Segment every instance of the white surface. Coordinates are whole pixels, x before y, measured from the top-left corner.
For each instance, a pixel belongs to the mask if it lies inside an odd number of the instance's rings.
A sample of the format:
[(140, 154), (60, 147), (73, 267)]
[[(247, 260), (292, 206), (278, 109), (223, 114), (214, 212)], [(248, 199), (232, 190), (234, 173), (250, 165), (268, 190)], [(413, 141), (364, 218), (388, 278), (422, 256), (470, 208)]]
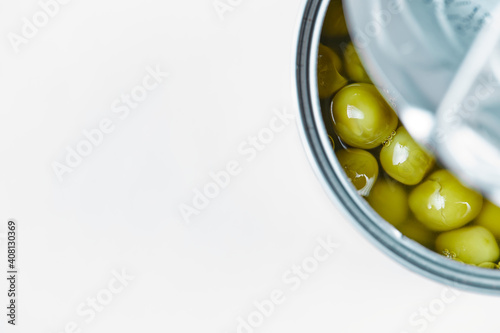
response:
[[(247, 318), (255, 310), (254, 303), (269, 298), (272, 292), (283, 292), (282, 301), (254, 332), (483, 332), (498, 332), (496, 316), (500, 299), (463, 293), (443, 309), (439, 309), (441, 295), (452, 296), (446, 288), (408, 271), (391, 260), (360, 236), (327, 198), (311, 170), (299, 139), (296, 124), (288, 124), (252, 161), (237, 148), (270, 124), (274, 109), (297, 112), (292, 99), (293, 44), (304, 1), (228, 1), (236, 5), (221, 21), (210, 0), (176, 1), (128, 0), (72, 0), (16, 54), (7, 37), (9, 32), (20, 33), (23, 17), (32, 15), (40, 8), (36, 1), (2, 1), (0, 20), (1, 45), (0, 88), (3, 93), (0, 102), (0, 219), (4, 233), (7, 220), (14, 217), (19, 223), (19, 307), (17, 327), (7, 327), (3, 309), (0, 332), (214, 332), (237, 333), (238, 317)], [(230, 184), (187, 224), (179, 212), (179, 205), (192, 203), (193, 190), (210, 182), (209, 173), (222, 170), (230, 160), (237, 160), (242, 171), (231, 179)], [(116, 126), (81, 164), (59, 182), (51, 167), (53, 161), (64, 162), (67, 146), (74, 147), (84, 138), (81, 131), (94, 129), (106, 117)], [(171, 75), (123, 120), (111, 109), (111, 103), (141, 83), (149, 68), (158, 66)], [(310, 262), (320, 239), (330, 236), (339, 245), (296, 290), (282, 278), (295, 263)], [(117, 289), (113, 274), (122, 270), (135, 277), (91, 320), (86, 303), (89, 298), (106, 295), (109, 282)], [(442, 312), (423, 329), (424, 322), (410, 323), (413, 313), (431, 305)], [(0, 294), (2, 309), (6, 301), (6, 282), (2, 279)], [(5, 242), (2, 238), (0, 258), (5, 258)], [(1, 259), (1, 272), (5, 272), (5, 259)], [(76, 311), (87, 310), (83, 316)]]

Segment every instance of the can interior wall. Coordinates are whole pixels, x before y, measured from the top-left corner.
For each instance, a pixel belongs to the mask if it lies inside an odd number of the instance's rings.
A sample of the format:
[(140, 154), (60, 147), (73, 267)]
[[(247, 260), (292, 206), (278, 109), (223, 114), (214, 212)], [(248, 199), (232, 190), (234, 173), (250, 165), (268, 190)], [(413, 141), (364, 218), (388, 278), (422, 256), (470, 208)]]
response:
[(456, 262), (425, 248), (419, 244), (403, 235), (391, 225), (380, 217), (358, 194), (345, 175), (333, 152), (324, 123), (317, 89), (316, 68), (317, 54), (323, 21), (330, 1), (310, 0), (306, 3), (299, 29), (296, 51), (295, 66), (296, 64), (295, 78), (297, 93), (297, 101), (299, 108), (299, 128), (304, 146), (310, 162), (324, 188), (332, 199), (367, 238), (385, 253), (407, 268), (429, 278), (442, 283), (465, 290), (483, 293), (500, 295), (500, 271), (480, 268)]

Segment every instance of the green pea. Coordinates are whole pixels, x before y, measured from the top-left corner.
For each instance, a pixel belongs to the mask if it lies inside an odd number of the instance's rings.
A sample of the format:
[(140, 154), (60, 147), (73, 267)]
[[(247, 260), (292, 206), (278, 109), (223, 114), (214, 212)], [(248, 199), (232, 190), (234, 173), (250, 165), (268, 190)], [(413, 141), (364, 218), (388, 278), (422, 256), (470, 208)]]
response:
[(397, 130), (395, 136), (385, 144), (380, 153), (380, 161), (383, 168), (390, 176), (402, 183), (408, 185), (415, 185), (421, 182), (422, 180), (434, 165), (434, 158), (413, 140), (405, 128), (401, 126)]
[(402, 234), (411, 239), (430, 249), (434, 249), (435, 241), (437, 236), (436, 232), (432, 231), (419, 222), (413, 218), (412, 218), (407, 221), (403, 222), (400, 226), (399, 224), (397, 228)]
[(372, 154), (366, 151), (359, 149), (347, 149), (343, 150), (340, 150), (337, 154), (338, 159), (346, 174), (358, 191), (359, 194), (366, 197), (370, 192), (377, 179), (379, 171), (378, 162)]
[(377, 147), (390, 137), (397, 127), (398, 119), (395, 113), (372, 84), (361, 83), (359, 84), (351, 84), (341, 89), (334, 97), (331, 104), (331, 112), (334, 128), (336, 132), (343, 141), (349, 145), (357, 148), (370, 149)]
[(442, 254), (448, 252), (460, 259), (465, 263), (477, 265), (486, 262), (492, 262), (497, 260), (500, 254), (499, 248), (493, 235), (486, 228), (479, 226), (470, 226), (459, 229), (442, 233), (436, 238), (436, 251)]
[(409, 211), (408, 206), (407, 193), (402, 185), (390, 179), (381, 179), (376, 182), (367, 199), (368, 202), (379, 215), (394, 226), (398, 226), (407, 220)]
[(498, 264), (491, 262), (484, 262), (482, 263), (477, 265), (478, 267), (492, 269), (498, 269), (500, 268)]
[(342, 2), (341, 0), (332, 0), (329, 5), (324, 21), (322, 31), (322, 36), (329, 38), (335, 38), (346, 37), (348, 36), (348, 32), (344, 16)]
[(347, 80), (339, 73), (342, 68), (342, 62), (338, 55), (332, 50), (324, 45), (320, 44), (318, 51), (317, 74), (318, 86), (318, 90), (320, 98), (329, 98), (337, 91), (347, 84)]
[(500, 240), (500, 207), (499, 207), (488, 201), (485, 201), (482, 209), (475, 221), (475, 224), (482, 226), (488, 229), (494, 235), (497, 240)]
[(366, 72), (354, 47), (351, 41), (345, 48), (344, 53), (345, 72), (346, 71), (348, 77), (352, 80), (359, 83), (372, 83), (371, 79)]
[(416, 218), (430, 229), (437, 231), (446, 231), (458, 228), (463, 226), (474, 219), (481, 211), (483, 200), (480, 194), (464, 186), (447, 170), (440, 170), (433, 173), (422, 183), (412, 190), (409, 197), (409, 205)]

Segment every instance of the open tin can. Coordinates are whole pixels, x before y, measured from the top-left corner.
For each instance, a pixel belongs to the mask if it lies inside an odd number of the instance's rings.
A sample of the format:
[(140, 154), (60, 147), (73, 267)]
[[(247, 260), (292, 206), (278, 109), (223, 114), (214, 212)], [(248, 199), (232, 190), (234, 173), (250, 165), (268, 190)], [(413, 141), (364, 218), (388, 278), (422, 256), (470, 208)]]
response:
[[(317, 84), (317, 56), (324, 19), (331, 1), (310, 0), (306, 2), (299, 32), (296, 53), (296, 74), (297, 101), (299, 108), (299, 125), (302, 138), (308, 157), (324, 188), (332, 199), (367, 238), (384, 252), (404, 266), (424, 276), (447, 285), (467, 290), (489, 294), (500, 294), (500, 271), (480, 268), (470, 265), (466, 265), (447, 258), (426, 248), (405, 236), (390, 224), (380, 217), (358, 193), (347, 178), (331, 147), (331, 142), (325, 126), (325, 120), (321, 108)], [(381, 91), (380, 83), (374, 81)], [(382, 94), (387, 98), (387, 94)]]

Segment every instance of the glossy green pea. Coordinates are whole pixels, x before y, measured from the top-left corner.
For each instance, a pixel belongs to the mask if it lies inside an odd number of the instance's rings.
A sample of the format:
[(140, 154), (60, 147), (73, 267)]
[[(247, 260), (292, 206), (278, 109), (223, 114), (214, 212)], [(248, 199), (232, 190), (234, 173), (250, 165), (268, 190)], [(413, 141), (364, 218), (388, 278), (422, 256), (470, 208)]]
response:
[(331, 104), (331, 112), (334, 129), (343, 141), (349, 145), (357, 148), (370, 149), (377, 147), (390, 137), (392, 132), (396, 129), (398, 122), (397, 116), (377, 90), (374, 85), (363, 83), (358, 84), (351, 84), (341, 89), (334, 97)]
[(342, 0), (332, 0), (329, 5), (324, 21), (322, 31), (322, 36), (329, 38), (335, 38), (346, 37), (348, 36), (348, 32), (343, 11)]
[(395, 136), (385, 144), (380, 153), (380, 161), (383, 168), (391, 177), (404, 184), (409, 185), (415, 185), (421, 182), (422, 180), (434, 165), (434, 158), (426, 151), (414, 141), (405, 128), (401, 126), (397, 130)]
[(500, 254), (499, 248), (493, 235), (486, 228), (479, 226), (470, 226), (451, 231), (445, 232), (439, 235), (436, 240), (436, 251), (439, 253), (450, 253), (460, 259), (465, 263), (477, 265), (486, 262), (492, 262), (497, 260)]
[(379, 179), (375, 184), (370, 193), (367, 199), (368, 202), (379, 215), (394, 226), (398, 226), (407, 220), (409, 211), (408, 206), (407, 193), (402, 185), (390, 179)]
[(374, 156), (369, 152), (359, 149), (347, 149), (338, 151), (337, 156), (340, 164), (343, 168), (347, 176), (358, 191), (359, 194), (366, 197), (370, 192), (378, 177), (379, 170), (378, 163)]
[(324, 45), (320, 44), (318, 51), (317, 74), (318, 86), (318, 90), (320, 98), (329, 98), (340, 89), (347, 84), (347, 80), (339, 73), (342, 69), (342, 62), (338, 55), (332, 50)]
[(346, 72), (348, 77), (352, 80), (359, 83), (372, 83), (372, 82), (365, 70), (355, 49), (351, 41), (345, 48), (344, 53), (345, 72)]
[(407, 221), (403, 222), (400, 226), (399, 224), (397, 228), (402, 234), (411, 239), (430, 249), (434, 249), (436, 237), (437, 237), (437, 233), (429, 229), (419, 222), (413, 218), (412, 218)]
[(482, 209), (475, 221), (475, 224), (482, 226), (489, 230), (494, 235), (497, 240), (500, 240), (500, 207), (499, 207), (488, 201), (485, 201)]
[(424, 182), (419, 185), (410, 193), (409, 200), (409, 205), (416, 218), (430, 229), (437, 231), (446, 231), (458, 228), (463, 226), (474, 219), (478, 215), (481, 210), (483, 202), (482, 196), (478, 193), (464, 186), (447, 170), (440, 170), (431, 174)]
[(482, 263), (477, 265), (478, 267), (492, 269), (499, 269), (499, 265), (495, 263), (491, 262), (484, 262)]

